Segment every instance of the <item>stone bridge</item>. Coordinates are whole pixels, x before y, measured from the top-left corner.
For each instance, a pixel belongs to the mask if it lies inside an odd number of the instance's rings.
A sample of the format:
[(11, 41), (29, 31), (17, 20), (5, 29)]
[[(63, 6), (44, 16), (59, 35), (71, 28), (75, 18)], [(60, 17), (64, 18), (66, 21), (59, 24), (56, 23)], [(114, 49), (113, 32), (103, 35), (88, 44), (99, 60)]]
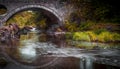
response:
[(1, 7), (0, 8), (5, 8), (7, 10), (6, 13), (0, 15), (0, 26), (4, 25), (2, 24), (4, 23), (11, 17), (15, 14), (22, 11), (30, 9), (35, 9), (33, 8), (40, 9), (48, 16), (53, 20), (55, 20), (59, 25), (63, 25), (63, 21), (64, 21), (67, 15), (65, 14), (68, 13), (66, 14), (70, 13), (70, 9), (73, 7), (66, 7), (66, 3), (64, 2), (59, 1), (61, 0), (0, 0), (0, 5)]

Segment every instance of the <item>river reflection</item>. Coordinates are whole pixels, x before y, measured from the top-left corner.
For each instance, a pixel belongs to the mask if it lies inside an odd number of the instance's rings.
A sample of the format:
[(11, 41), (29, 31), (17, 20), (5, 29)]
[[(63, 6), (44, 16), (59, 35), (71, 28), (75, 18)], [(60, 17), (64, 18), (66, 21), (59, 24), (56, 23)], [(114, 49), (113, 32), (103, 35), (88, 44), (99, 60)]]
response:
[[(16, 40), (15, 38), (12, 44), (12, 45), (7, 46), (5, 45), (2, 46), (2, 51), (7, 60), (9, 60), (15, 67), (15, 65), (19, 65), (23, 66), (23, 69), (31, 68), (36, 69), (34, 68), (39, 68), (48, 67), (44, 69), (50, 69), (48, 68), (55, 69), (99, 69), (99, 65), (100, 67), (101, 65), (109, 67), (115, 69), (116, 66), (117, 68), (119, 68), (119, 64), (120, 52), (119, 50), (103, 49), (93, 49), (87, 50), (89, 49), (84, 49), (73, 47), (68, 47), (69, 43), (68, 45), (64, 38), (57, 38), (54, 36), (50, 36), (47, 34), (43, 33), (39, 33), (39, 34), (35, 31), (33, 31), (26, 35), (21, 35), (21, 36), (20, 40)], [(74, 41), (70, 44), (72, 45), (79, 44), (88, 46), (93, 45), (98, 45), (94, 43), (84, 42), (74, 42)], [(103, 69), (108, 69), (110, 68), (103, 67)], [(114, 65), (115, 67), (114, 67), (111, 65)], [(61, 37), (63, 37), (62, 35)]]
[(17, 62), (24, 64), (22, 65), (26, 65), (30, 66), (28, 65), (35, 67), (42, 67), (48, 65), (49, 65), (56, 60), (58, 59), (55, 57), (49, 56), (52, 55), (51, 51), (55, 49), (57, 45), (54, 44), (50, 42), (48, 38), (47, 38), (45, 33), (44, 36), (42, 32), (42, 34), (38, 34), (34, 31), (26, 35), (21, 35), (20, 41), (14, 41), (20, 44), (16, 45), (11, 45), (10, 47), (8, 46), (4, 47), (3, 50), (7, 57), (10, 57), (8, 58), (16, 63), (19, 63)]

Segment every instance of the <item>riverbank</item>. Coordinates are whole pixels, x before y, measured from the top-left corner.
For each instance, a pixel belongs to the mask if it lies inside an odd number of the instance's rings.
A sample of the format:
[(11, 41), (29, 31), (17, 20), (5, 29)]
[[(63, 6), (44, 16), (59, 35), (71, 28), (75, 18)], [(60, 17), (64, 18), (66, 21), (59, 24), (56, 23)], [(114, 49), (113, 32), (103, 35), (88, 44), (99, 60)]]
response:
[(111, 43), (111, 42), (115, 43), (119, 43), (120, 41), (120, 32), (118, 31), (120, 31), (119, 27), (120, 29), (120, 24), (118, 23), (106, 23), (102, 22), (96, 23), (97, 22), (88, 21), (84, 23), (82, 23), (79, 25), (78, 25), (74, 23), (70, 23), (68, 20), (65, 24), (65, 26), (67, 30), (67, 31), (66, 35), (65, 35), (67, 39), (71, 39), (77, 41), (83, 41), (94, 42), (107, 43)]
[(95, 42), (107, 43), (116, 42), (114, 43), (120, 42), (120, 34), (118, 33), (114, 33), (106, 31), (102, 32), (98, 34), (97, 34), (93, 31), (85, 31), (81, 32), (75, 32), (69, 33), (71, 32), (66, 33), (66, 35), (65, 35), (67, 39), (69, 39), (77, 41), (82, 41)]

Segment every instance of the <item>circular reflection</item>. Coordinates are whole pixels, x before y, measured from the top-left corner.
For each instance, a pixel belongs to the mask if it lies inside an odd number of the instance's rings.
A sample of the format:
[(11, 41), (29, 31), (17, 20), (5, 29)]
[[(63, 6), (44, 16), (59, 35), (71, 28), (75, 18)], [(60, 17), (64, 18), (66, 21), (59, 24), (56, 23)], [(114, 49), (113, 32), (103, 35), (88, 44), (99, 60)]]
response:
[[(50, 65), (56, 61), (59, 58), (54, 56), (58, 47), (61, 47), (62, 43), (60, 42), (61, 40), (61, 36), (53, 34), (55, 33), (53, 32), (59, 32), (57, 28), (61, 29), (59, 27), (58, 21), (59, 22), (57, 17), (56, 17), (51, 13), (42, 9), (27, 10), (26, 8), (27, 11), (21, 10), (24, 12), (17, 13), (11, 17), (8, 21), (7, 20), (4, 27), (2, 28), (7, 27), (8, 29), (7, 31), (9, 32), (9, 28), (10, 29), (11, 29), (10, 32), (11, 31), (9, 35), (10, 36), (10, 40), (9, 38), (4, 40), (5, 42), (4, 44), (3, 42), (4, 48), (2, 48), (2, 51), (8, 60), (17, 64), (24, 66), (36, 68), (44, 67)], [(5, 34), (2, 36), (6, 37)], [(13, 25), (10, 24), (14, 23), (13, 24)], [(15, 35), (17, 37), (14, 37)], [(11, 37), (12, 35), (13, 37)], [(63, 40), (62, 42), (64, 42)]]
[(35, 31), (31, 31), (33, 32), (30, 32), (26, 35), (21, 35), (20, 40), (21, 41), (17, 41), (15, 38), (14, 41), (12, 44), (13, 45), (6, 46), (3, 50), (3, 51), (6, 55), (5, 56), (11, 61), (17, 64), (23, 65), (24, 66), (38, 68), (50, 65), (51, 64), (56, 61), (57, 61), (57, 57), (52, 56), (56, 53), (53, 52), (56, 50), (57, 46), (56, 44), (52, 43), (51, 39), (55, 39), (52, 37), (48, 37), (47, 34), (39, 33), (39, 34)]
[(6, 13), (7, 12), (7, 8), (3, 5), (0, 4), (0, 15), (2, 15)]

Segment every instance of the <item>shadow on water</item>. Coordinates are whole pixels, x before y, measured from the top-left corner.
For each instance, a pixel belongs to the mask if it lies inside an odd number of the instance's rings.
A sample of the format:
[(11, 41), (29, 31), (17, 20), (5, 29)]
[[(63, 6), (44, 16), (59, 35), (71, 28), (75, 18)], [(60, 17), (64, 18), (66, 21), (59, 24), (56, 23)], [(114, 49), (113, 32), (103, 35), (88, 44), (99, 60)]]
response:
[[(13, 39), (12, 44), (8, 46), (5, 44), (1, 44), (0, 49), (1, 53), (0, 62), (0, 69), (36, 69), (42, 68), (43, 69), (118, 69), (120, 68), (119, 64), (120, 66), (120, 51), (115, 49), (89, 49), (82, 49), (74, 47), (69, 47), (63, 35), (58, 37), (54, 36), (51, 36), (45, 33), (39, 33), (39, 34), (35, 31), (33, 31), (26, 35), (21, 35), (21, 36), (20, 40)], [(84, 42), (72, 42), (73, 45), (77, 43), (81, 44), (82, 45), (87, 44), (88, 46), (91, 44)]]

